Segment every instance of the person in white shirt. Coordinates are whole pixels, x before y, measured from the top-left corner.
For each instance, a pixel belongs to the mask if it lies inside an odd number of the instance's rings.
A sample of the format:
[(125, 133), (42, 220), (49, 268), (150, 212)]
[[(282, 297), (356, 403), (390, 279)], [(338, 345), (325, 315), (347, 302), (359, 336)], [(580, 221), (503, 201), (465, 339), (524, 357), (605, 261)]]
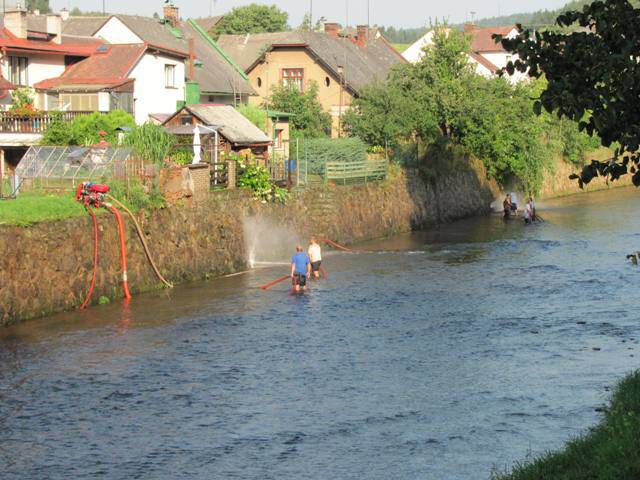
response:
[(311, 268), (313, 276), (316, 280), (320, 277), (321, 261), (322, 261), (321, 248), (317, 242), (315, 238), (311, 238), (309, 244), (308, 253), (311, 263)]

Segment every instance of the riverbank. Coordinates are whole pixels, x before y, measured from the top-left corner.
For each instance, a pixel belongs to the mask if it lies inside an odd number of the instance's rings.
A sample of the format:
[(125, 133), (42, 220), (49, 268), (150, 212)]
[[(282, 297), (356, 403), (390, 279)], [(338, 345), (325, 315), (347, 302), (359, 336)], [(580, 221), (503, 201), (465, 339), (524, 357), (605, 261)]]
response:
[[(496, 191), (495, 185), (485, 179), (485, 173), (475, 167), (426, 181), (416, 172), (394, 168), (385, 182), (348, 186), (320, 186), (295, 192), (287, 205), (260, 202), (251, 198), (249, 192), (238, 190), (211, 194), (207, 200), (188, 206), (173, 206), (139, 215), (142, 226), (156, 262), (165, 277), (174, 283), (206, 279), (247, 270), (254, 249), (276, 242), (289, 250), (312, 235), (330, 238), (341, 243), (352, 243), (409, 231), (488, 212)], [(3, 280), (0, 286), (0, 326), (78, 307), (87, 293), (92, 270), (93, 238), (90, 217), (85, 217), (38, 223), (26, 228), (11, 226), (0, 227), (0, 250), (6, 253), (0, 259)], [(93, 301), (121, 298), (120, 250), (115, 220), (108, 214), (99, 217), (100, 231), (99, 267)], [(127, 221), (128, 280), (134, 294), (161, 288), (145, 257), (132, 225)]]
[(494, 476), (493, 480), (550, 480), (571, 479), (580, 480), (584, 479), (611, 480), (635, 480), (640, 478), (640, 449), (638, 445), (640, 437), (640, 369), (622, 380), (617, 386), (608, 407), (604, 411), (604, 416), (601, 422), (588, 433), (570, 442), (564, 450), (550, 453), (537, 459), (532, 462), (517, 466), (512, 473)]

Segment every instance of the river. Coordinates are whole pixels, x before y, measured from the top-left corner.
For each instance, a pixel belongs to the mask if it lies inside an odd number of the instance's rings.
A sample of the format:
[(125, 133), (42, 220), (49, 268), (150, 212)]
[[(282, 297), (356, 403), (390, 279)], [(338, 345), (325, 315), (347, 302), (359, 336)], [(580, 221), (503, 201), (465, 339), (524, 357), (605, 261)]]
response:
[(497, 216), (466, 220), (430, 230), (360, 245), (377, 253), (329, 253), (324, 260), (330, 279), (316, 283), (306, 296), (290, 296), (284, 283), (264, 292), (256, 287), (286, 273), (286, 266), (274, 266), (245, 274), (135, 297), (128, 307), (119, 303), (59, 315), (0, 330), (0, 477), (4, 479), (113, 479), (488, 479), (492, 471), (557, 447), (595, 424), (616, 380), (640, 366), (640, 336), (635, 289), (640, 271), (624, 258), (640, 246), (636, 219), (640, 213), (640, 194), (631, 188), (546, 201), (537, 206), (546, 222), (532, 226), (504, 222)]

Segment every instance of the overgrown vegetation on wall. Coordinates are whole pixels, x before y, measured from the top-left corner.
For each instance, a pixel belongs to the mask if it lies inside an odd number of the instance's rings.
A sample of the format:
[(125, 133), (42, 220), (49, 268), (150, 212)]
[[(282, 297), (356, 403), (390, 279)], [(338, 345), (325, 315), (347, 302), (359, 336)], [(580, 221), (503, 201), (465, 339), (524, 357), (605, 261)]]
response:
[(401, 65), (392, 72), (388, 81), (375, 83), (365, 88), (347, 113), (344, 122), (349, 135), (360, 137), (371, 146), (395, 148), (405, 142), (419, 140), (426, 145), (442, 144), (441, 140), (460, 145), (483, 161), (489, 176), (501, 182), (515, 177), (527, 191), (537, 191), (542, 182), (544, 172), (555, 156), (563, 155), (573, 162), (582, 163), (584, 154), (599, 144), (598, 140), (578, 131), (577, 125), (567, 120), (561, 121), (550, 115), (537, 116), (533, 110), (534, 100), (544, 86), (542, 82), (511, 84), (504, 78), (486, 78), (476, 74), (468, 59), (470, 40), (464, 33), (437, 26), (433, 39), (433, 45), (426, 48), (424, 57), (416, 65)]

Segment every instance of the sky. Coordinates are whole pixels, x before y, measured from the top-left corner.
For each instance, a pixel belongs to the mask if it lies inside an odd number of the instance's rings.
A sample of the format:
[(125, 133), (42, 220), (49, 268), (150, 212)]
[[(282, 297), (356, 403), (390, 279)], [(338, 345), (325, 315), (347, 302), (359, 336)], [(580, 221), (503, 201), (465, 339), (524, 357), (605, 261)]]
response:
[[(281, 9), (289, 13), (289, 24), (294, 27), (300, 24), (305, 13), (313, 2), (313, 21), (323, 16), (329, 21), (336, 21), (343, 24), (347, 23), (347, 10), (349, 25), (367, 24), (367, 6), (369, 2), (370, 23), (387, 26), (404, 27), (421, 27), (429, 24), (429, 19), (446, 19), (451, 23), (459, 23), (471, 20), (474, 14), (476, 19), (507, 14), (557, 8), (565, 4), (567, 0), (452, 0), (445, 1), (423, 0), (268, 0), (174, 0), (175, 4), (179, 7), (183, 18), (208, 16), (211, 10), (216, 14), (221, 14), (234, 8), (254, 2), (268, 5), (275, 4)], [(165, 0), (50, 0), (51, 7), (56, 11), (64, 7), (71, 9), (77, 7), (83, 10), (101, 10), (104, 1), (108, 12), (145, 15), (149, 16), (156, 12), (160, 13)]]

